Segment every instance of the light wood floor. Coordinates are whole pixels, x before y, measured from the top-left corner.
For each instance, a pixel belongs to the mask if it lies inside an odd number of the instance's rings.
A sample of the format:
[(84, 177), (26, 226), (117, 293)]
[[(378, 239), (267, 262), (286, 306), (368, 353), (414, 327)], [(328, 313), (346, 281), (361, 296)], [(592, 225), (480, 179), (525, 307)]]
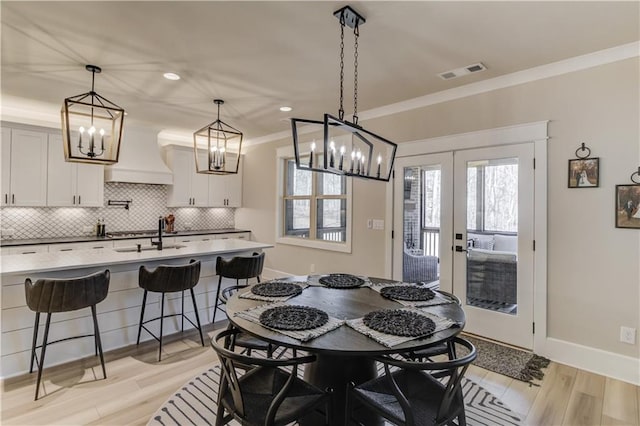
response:
[[(47, 369), (44, 373), (44, 396), (34, 403), (35, 374), (2, 381), (1, 420), (2, 425), (79, 425), (83, 424), (120, 425), (144, 425), (161, 404), (182, 385), (217, 360), (205, 337), (206, 348), (201, 346), (194, 333), (174, 338), (166, 344), (162, 363), (157, 363), (157, 342), (151, 342), (106, 354), (108, 379), (94, 380), (103, 376), (97, 358)], [(510, 408), (526, 417), (525, 425), (593, 425), (640, 426), (640, 389), (636, 386), (552, 362), (545, 372), (545, 377), (538, 388), (474, 366), (469, 369), (467, 376), (504, 401)], [(210, 336), (215, 330), (208, 329)]]

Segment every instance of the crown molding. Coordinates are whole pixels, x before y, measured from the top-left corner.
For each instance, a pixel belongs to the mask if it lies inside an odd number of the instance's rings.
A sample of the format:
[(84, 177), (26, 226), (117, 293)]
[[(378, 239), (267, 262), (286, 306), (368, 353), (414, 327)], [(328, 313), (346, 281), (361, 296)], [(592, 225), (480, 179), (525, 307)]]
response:
[[(467, 97), (561, 75), (616, 62), (640, 56), (640, 41), (633, 42), (575, 57), (504, 75), (410, 99), (359, 113), (360, 120), (365, 120), (377, 118)], [(290, 136), (290, 132), (283, 131), (252, 139), (247, 146), (260, 144), (282, 139)], [(318, 129), (311, 126), (297, 130), (301, 134), (309, 133)]]

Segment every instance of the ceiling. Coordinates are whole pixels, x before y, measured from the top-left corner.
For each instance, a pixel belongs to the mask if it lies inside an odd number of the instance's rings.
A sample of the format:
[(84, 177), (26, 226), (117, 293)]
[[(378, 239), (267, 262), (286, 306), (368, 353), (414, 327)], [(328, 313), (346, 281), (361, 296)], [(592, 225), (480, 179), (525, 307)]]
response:
[[(58, 112), (64, 98), (90, 91), (92, 75), (84, 69), (86, 63), (101, 66), (104, 72), (96, 76), (96, 92), (128, 110), (127, 120), (187, 135), (216, 119), (213, 98), (225, 99), (220, 119), (243, 131), (248, 141), (290, 129), (289, 117), (320, 119), (324, 112), (337, 114), (339, 73), (339, 21), (331, 14), (347, 3), (327, 1), (191, 2), (182, 1), (108, 2), (1, 2), (1, 85), (4, 104), (17, 97)], [(349, 3), (367, 19), (360, 29), (359, 50), (358, 111), (363, 111), (486, 79), (639, 40), (640, 2), (503, 2), (362, 1)], [(345, 33), (345, 110), (348, 117), (353, 109), (353, 35), (349, 28)], [(441, 80), (439, 73), (481, 61), (488, 70), (451, 80)], [(183, 77), (178, 81), (168, 81), (161, 76), (169, 70)], [(292, 106), (293, 112), (279, 112), (282, 105)]]

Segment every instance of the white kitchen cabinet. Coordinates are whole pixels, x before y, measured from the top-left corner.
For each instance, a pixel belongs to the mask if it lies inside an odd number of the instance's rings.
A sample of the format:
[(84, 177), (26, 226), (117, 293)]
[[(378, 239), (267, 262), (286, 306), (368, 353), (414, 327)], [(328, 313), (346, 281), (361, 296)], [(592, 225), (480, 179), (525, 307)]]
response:
[(35, 207), (46, 206), (47, 176), (47, 133), (18, 129), (12, 129), (2, 128), (2, 187), (1, 206), (22, 206)]
[(181, 243), (196, 242), (203, 242), (210, 241), (215, 239), (215, 235), (185, 235), (183, 236), (177, 236), (175, 237), (176, 241), (179, 245)]
[(49, 252), (60, 252), (80, 250), (87, 250), (98, 249), (113, 248), (113, 241), (97, 241), (93, 242), (82, 242), (76, 243), (54, 244), (49, 244)]
[(251, 240), (251, 233), (249, 232), (240, 232), (236, 233), (232, 233), (216, 234), (216, 239), (236, 239)]
[(209, 207), (209, 176), (205, 174), (197, 174), (195, 162), (192, 148), (171, 145), (166, 147), (164, 151), (165, 161), (173, 173), (173, 185), (170, 185), (168, 191), (168, 207)]
[(48, 245), (44, 244), (40, 244), (38, 245), (31, 245), (17, 246), (3, 247), (3, 254), (12, 254), (10, 255), (19, 254), (27, 254), (44, 253), (49, 252)]
[(240, 207), (242, 204), (242, 164), (243, 160), (241, 156), (239, 169), (237, 174), (223, 175), (211, 175), (209, 186), (209, 198), (211, 207)]
[[(147, 247), (151, 246), (151, 241), (157, 242), (159, 238), (155, 237), (149, 237), (132, 239), (114, 240), (113, 245), (114, 248), (128, 248), (135, 247), (138, 243), (143, 247)], [(176, 243), (176, 237), (167, 237), (163, 235), (163, 245), (172, 245)]]
[(65, 161), (64, 156), (63, 144), (61, 135), (49, 134), (48, 143), (48, 163), (47, 196), (47, 205), (55, 207), (101, 207), (104, 203), (104, 166), (96, 164), (71, 163)]

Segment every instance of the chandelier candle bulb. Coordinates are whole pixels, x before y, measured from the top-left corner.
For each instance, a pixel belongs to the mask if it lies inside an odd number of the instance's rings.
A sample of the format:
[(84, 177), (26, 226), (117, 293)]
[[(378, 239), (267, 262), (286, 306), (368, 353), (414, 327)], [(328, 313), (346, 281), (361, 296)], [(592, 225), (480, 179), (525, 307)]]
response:
[(316, 143), (314, 141), (311, 145), (310, 156), (308, 166), (310, 168), (314, 167), (313, 166), (313, 162), (314, 152), (316, 147)]
[(340, 149), (340, 157), (339, 170), (343, 170), (343, 163), (345, 150), (345, 146), (343, 144)]
[(362, 167), (361, 166), (361, 171), (363, 175), (367, 175), (369, 174), (368, 171), (365, 170), (365, 164), (366, 156), (363, 155), (361, 159)]
[(360, 175), (361, 171), (361, 164), (362, 154), (358, 149), (358, 152), (356, 154), (356, 159), (357, 165), (356, 174), (359, 175)]
[(381, 155), (378, 155), (377, 162), (377, 178), (380, 178), (381, 170), (381, 163), (382, 159)]
[(354, 169), (355, 155), (356, 155), (354, 151), (352, 151), (351, 154), (350, 172), (351, 173), (355, 172), (354, 171)]
[(101, 149), (104, 153), (104, 136), (105, 132), (104, 129), (100, 129), (101, 141)]
[(335, 162), (335, 154), (336, 148), (335, 150), (335, 145), (334, 141), (331, 141), (330, 144), (330, 152), (331, 150), (330, 157), (330, 167), (332, 167), (333, 169)]

